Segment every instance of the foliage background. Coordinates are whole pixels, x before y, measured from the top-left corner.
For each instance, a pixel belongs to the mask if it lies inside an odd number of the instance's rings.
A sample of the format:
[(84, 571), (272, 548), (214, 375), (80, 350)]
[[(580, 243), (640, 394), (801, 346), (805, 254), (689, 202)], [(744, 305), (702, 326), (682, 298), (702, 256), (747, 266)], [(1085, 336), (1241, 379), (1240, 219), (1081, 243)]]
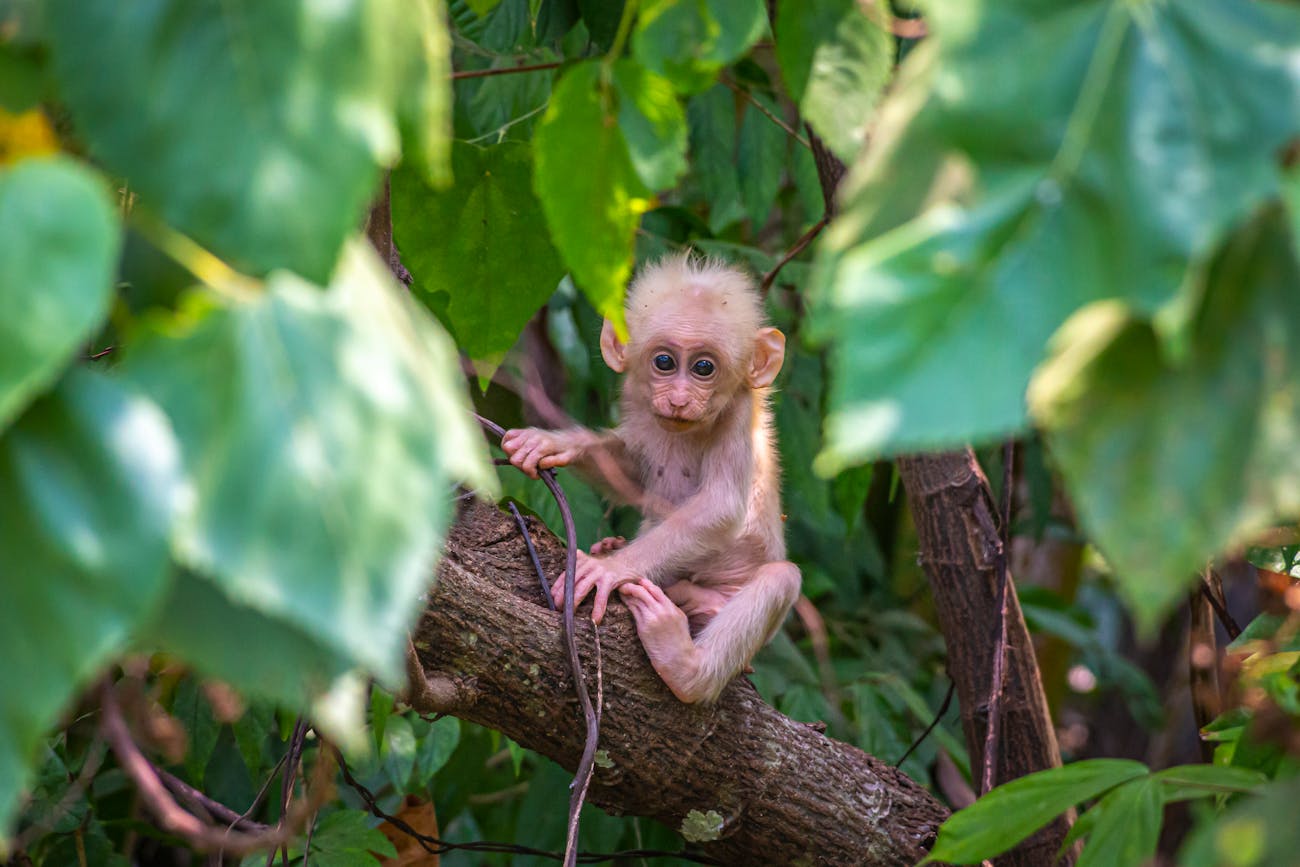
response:
[[(107, 669), (148, 685), (142, 708), (182, 732), (167, 767), (226, 804), (247, 805), (283, 755), (299, 711), (354, 752), (360, 777), (394, 810), (407, 794), (433, 802), (446, 837), (559, 845), (564, 772), (488, 731), (400, 711), (382, 688), (398, 685), (404, 630), (417, 612), (457, 482), (504, 495), (555, 521), (545, 491), (508, 472), (493, 479), (465, 400), (505, 425), (541, 420), (547, 405), (587, 425), (612, 419), (614, 380), (594, 352), (602, 315), (617, 319), (633, 265), (688, 246), (767, 274), (827, 216), (809, 138), (852, 165), (835, 221), (777, 274), (767, 299), (792, 348), (774, 400), (784, 464), (787, 535), (810, 603), (755, 663), (754, 683), (783, 711), (891, 761), (900, 758), (944, 701), (944, 658), (889, 455), (973, 441), (994, 480), (998, 439), (1019, 438), (1016, 573), (1068, 757), (1127, 756), (1159, 767), (1190, 758), (1185, 695), (1167, 658), (1185, 628), (1172, 613), (1207, 560), (1244, 557), (1281, 577), (1272, 594), (1230, 593), (1238, 610), (1272, 609), (1238, 645), (1239, 685), (1212, 731), (1219, 761), (1278, 780), (1219, 820), (1205, 810), (1185, 863), (1286, 863), (1294, 823), (1257, 830), (1294, 788), (1294, 595), (1298, 409), (1294, 142), (1300, 106), (1300, 17), (1283, 3), (897, 3), (536, 0), (300, 3), (7, 0), (0, 14), (0, 653), (11, 662), (0, 702), (0, 815), (39, 864), (124, 862), (129, 840), (158, 834), (132, 814), (130, 789), (94, 735), (94, 701), (83, 694)], [(1153, 850), (1170, 789), (1126, 765), (1118, 792), (1152, 806), (1139, 824), (1127, 808), (1092, 813), (1090, 858)], [(312, 843), (326, 863), (370, 863), (384, 845), (347, 791), (322, 815)], [(951, 712), (902, 768), (957, 803), (971, 771)], [(413, 285), (404, 291), (358, 235), (359, 220), (390, 166), (394, 238)], [(585, 846), (677, 845), (670, 831), (587, 811)], [(584, 545), (635, 522), (565, 477)], [(527, 860), (518, 856), (447, 855), (447, 864)], [(174, 841), (147, 839), (133, 854), (158, 852)], [(72, 785), (89, 762), (92, 788)]]

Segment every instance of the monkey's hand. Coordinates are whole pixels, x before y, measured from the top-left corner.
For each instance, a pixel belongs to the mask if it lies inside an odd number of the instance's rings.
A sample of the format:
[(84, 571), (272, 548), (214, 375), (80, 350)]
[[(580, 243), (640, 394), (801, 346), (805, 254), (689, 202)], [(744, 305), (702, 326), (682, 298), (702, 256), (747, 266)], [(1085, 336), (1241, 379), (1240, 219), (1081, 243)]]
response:
[[(600, 557), (592, 557), (579, 549), (576, 564), (574, 602), (576, 608), (594, 588), (595, 594), (591, 619), (596, 623), (600, 623), (605, 613), (611, 593), (623, 585), (639, 580), (640, 576), (625, 565), (616, 554)], [(551, 592), (557, 608), (563, 608), (565, 596), (564, 576), (562, 573), (552, 585)]]
[(502, 438), (501, 445), (511, 463), (533, 479), (538, 478), (538, 470), (566, 466), (582, 456), (583, 450), (578, 438), (562, 431), (547, 431), (536, 428), (508, 430)]

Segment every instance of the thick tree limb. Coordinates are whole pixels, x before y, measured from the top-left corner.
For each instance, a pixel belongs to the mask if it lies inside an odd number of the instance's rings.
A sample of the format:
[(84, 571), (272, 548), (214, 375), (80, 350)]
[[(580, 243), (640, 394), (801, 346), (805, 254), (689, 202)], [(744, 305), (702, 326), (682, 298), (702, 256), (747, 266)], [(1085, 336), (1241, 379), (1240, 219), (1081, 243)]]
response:
[[(982, 766), (988, 718), (988, 701), (1001, 615), (998, 596), (998, 559), (1001, 542), (990, 486), (970, 449), (953, 452), (900, 458), (897, 466), (911, 505), (919, 543), (921, 563), (929, 577), (938, 621), (947, 646), (949, 673), (956, 685), (972, 767)], [(1006, 604), (1006, 653), (995, 781), (1000, 784), (1038, 770), (1060, 766), (1061, 759), (1036, 660), (1013, 584), (1008, 582)], [(1056, 863), (1055, 856), (1072, 822), (1072, 814), (1060, 818), (1011, 852), (995, 860), (1000, 867), (1039, 867)], [(1073, 863), (1075, 851), (1071, 850), (1063, 862)]]
[[(726, 863), (754, 865), (912, 865), (923, 857), (947, 811), (922, 788), (896, 769), (779, 714), (743, 678), (733, 682), (713, 708), (679, 704), (650, 667), (625, 608), (615, 604), (600, 629), (605, 700), (596, 772), (588, 799), (611, 813), (652, 817), (695, 838), (704, 852)], [(471, 501), (464, 503), (414, 642), (426, 676), (432, 681), (474, 682), (475, 701), (456, 715), (494, 728), (572, 770), (582, 753), (584, 732), (564, 650), (559, 615), (544, 607), (531, 562), (513, 519), (493, 507)], [(538, 554), (549, 574), (561, 569), (563, 548), (539, 523), (529, 521)], [(594, 683), (595, 629), (587, 619), (576, 627), (589, 682)]]

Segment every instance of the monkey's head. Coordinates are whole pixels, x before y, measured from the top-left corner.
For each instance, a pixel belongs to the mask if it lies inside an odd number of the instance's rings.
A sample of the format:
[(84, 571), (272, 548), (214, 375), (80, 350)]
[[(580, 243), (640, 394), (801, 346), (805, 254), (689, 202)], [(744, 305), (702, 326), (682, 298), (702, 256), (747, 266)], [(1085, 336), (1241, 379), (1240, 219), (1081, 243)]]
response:
[(686, 254), (666, 258), (645, 267), (628, 288), (626, 311), (629, 339), (626, 344), (619, 341), (611, 323), (606, 320), (601, 337), (602, 356), (613, 371), (626, 374), (624, 396), (650, 411), (664, 430), (683, 432), (709, 427), (736, 397), (745, 392), (771, 386), (784, 360), (785, 336), (777, 329), (766, 325), (762, 301), (750, 276), (736, 267)]

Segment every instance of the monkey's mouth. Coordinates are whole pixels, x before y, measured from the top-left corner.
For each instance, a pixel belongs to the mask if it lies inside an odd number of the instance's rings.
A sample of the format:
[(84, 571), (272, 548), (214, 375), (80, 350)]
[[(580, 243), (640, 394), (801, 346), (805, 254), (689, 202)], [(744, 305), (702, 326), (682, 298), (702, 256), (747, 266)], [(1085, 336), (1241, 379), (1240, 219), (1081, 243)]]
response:
[(659, 414), (656, 414), (656, 421), (666, 430), (676, 432), (683, 432), (689, 429), (696, 423), (696, 419), (690, 419)]

